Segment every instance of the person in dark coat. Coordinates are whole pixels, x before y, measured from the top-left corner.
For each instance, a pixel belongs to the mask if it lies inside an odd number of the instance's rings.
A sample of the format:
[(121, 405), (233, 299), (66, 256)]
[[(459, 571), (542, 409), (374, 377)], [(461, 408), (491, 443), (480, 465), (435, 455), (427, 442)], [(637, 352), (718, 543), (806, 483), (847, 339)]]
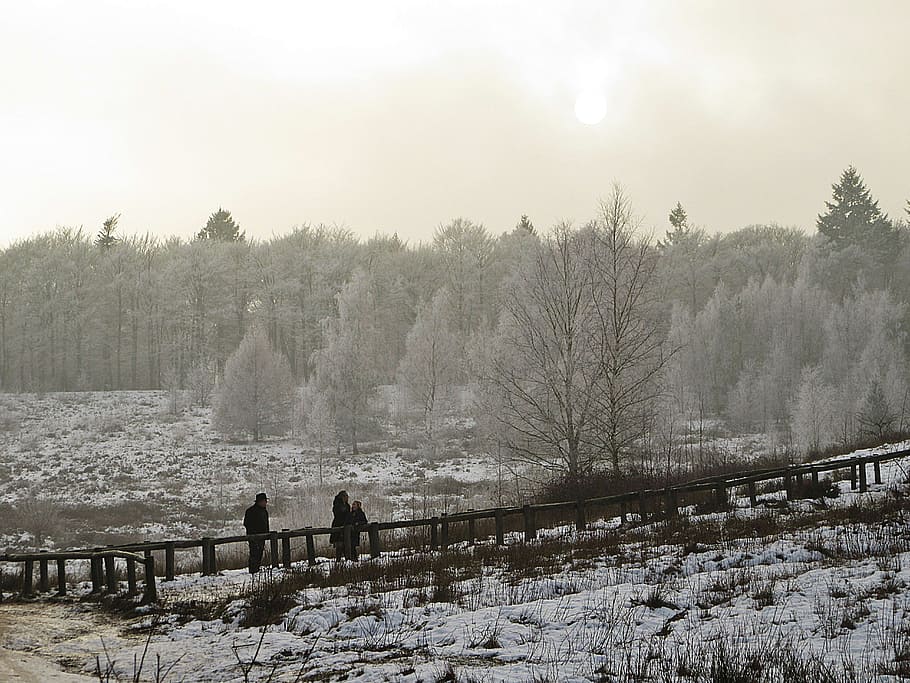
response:
[[(368, 523), (361, 501), (354, 501), (351, 505), (351, 524), (355, 526), (366, 526)], [(361, 538), (361, 533), (355, 530), (352, 536), (351, 559), (355, 561), (359, 560), (359, 549)]]
[[(342, 490), (335, 497), (333, 501), (333, 514), (332, 527), (335, 528), (343, 527), (351, 523), (351, 507), (349, 503), (349, 497), (346, 491)], [(330, 538), (330, 542), (335, 546), (336, 552), (336, 562), (344, 559), (345, 555), (343, 531), (340, 529), (331, 533)]]
[[(269, 523), (269, 515), (267, 509), (268, 499), (266, 493), (257, 493), (255, 503), (246, 510), (244, 518), (244, 526), (248, 535), (270, 532)], [(249, 574), (256, 574), (260, 568), (266, 539), (248, 540), (249, 548)]]

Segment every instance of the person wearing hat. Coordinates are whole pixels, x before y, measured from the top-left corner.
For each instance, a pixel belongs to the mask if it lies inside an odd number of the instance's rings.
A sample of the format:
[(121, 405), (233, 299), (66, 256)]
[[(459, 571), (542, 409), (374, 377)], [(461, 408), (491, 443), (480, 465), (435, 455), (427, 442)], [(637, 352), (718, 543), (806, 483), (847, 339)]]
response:
[[(244, 525), (247, 535), (269, 533), (269, 517), (267, 509), (268, 499), (266, 493), (257, 493), (255, 503), (246, 510), (244, 518)], [(249, 542), (249, 574), (256, 574), (260, 568), (266, 539), (251, 540)]]

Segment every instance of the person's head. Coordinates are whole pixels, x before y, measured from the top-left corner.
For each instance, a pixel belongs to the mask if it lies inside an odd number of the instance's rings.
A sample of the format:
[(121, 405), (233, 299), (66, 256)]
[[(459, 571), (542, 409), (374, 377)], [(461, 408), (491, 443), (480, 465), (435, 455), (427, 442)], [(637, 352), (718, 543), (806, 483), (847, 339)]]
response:
[(262, 492), (257, 494), (255, 500), (255, 504), (261, 507), (266, 507), (268, 500), (266, 493)]
[(361, 501), (356, 500), (351, 504), (352, 510), (358, 510), (362, 508), (362, 505)]
[(349, 498), (347, 491), (341, 490), (338, 495), (339, 498), (345, 502), (348, 502)]

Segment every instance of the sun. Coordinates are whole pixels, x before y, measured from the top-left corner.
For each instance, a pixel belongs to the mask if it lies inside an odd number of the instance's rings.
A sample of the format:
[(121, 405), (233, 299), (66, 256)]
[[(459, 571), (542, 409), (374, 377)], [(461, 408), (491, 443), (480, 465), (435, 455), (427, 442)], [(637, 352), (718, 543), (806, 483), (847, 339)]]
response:
[(582, 91), (578, 96), (575, 103), (575, 113), (578, 120), (582, 123), (588, 125), (595, 125), (601, 122), (604, 118), (607, 112), (607, 105), (605, 96), (601, 90), (592, 88)]

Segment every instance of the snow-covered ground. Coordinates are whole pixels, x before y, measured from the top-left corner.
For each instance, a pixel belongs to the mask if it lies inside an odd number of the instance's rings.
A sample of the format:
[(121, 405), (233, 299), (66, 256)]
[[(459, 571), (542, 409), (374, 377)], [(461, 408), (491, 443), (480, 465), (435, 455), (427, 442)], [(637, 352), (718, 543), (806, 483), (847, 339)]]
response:
[[(448, 554), (391, 554), (381, 559), (372, 578), (357, 580), (358, 567), (324, 562), (316, 569), (319, 577), (345, 572), (338, 581), (301, 581), (302, 566), (251, 579), (243, 571), (224, 571), (217, 576), (186, 575), (160, 586), (163, 612), (145, 611), (126, 618), (120, 630), (37, 645), (36, 651), (86, 674), (95, 669), (97, 654), (123, 679), (130, 679), (148, 643), (142, 680), (155, 680), (155, 671), (173, 667), (165, 680), (538, 681), (719, 681), (892, 681), (910, 676), (910, 531), (905, 522), (908, 509), (907, 459), (882, 465), (883, 482), (864, 494), (850, 491), (849, 482), (838, 482), (839, 497), (749, 509), (747, 500), (737, 500), (735, 511), (619, 529), (619, 519), (601, 519), (579, 534), (569, 527), (547, 531), (528, 549), (515, 534), (502, 552), (486, 544)], [(295, 586), (288, 601), (260, 626), (243, 626), (253, 610), (282, 580)], [(781, 492), (762, 495), (763, 503), (781, 503)]]

